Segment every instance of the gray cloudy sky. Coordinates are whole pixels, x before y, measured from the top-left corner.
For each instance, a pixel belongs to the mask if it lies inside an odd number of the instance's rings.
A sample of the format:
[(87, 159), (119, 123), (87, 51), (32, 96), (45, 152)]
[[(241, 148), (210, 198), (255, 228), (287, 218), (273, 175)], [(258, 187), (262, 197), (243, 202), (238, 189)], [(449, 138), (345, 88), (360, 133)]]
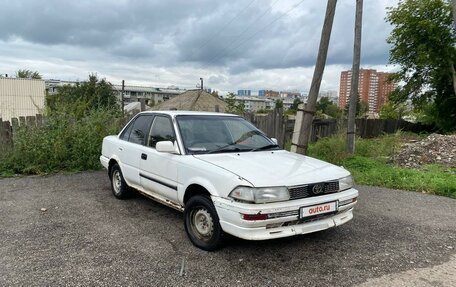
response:
[[(162, 86), (175, 85), (186, 88), (194, 88), (201, 76), (205, 79), (205, 85), (223, 91), (234, 91), (238, 89), (296, 89), (307, 92), (310, 85), (327, 1), (319, 0), (192, 0), (141, 1), (137, 0), (85, 0), (73, 1), (51, 0), (0, 0), (0, 74), (12, 74), (19, 69), (24, 68), (39, 71), (44, 77), (69, 80), (85, 79), (92, 71), (118, 85), (123, 78), (130, 84), (138, 84)], [(340, 71), (351, 67), (353, 36), (355, 0), (338, 0), (326, 70), (322, 85), (323, 90), (338, 89)], [(396, 5), (397, 0), (364, 0), (362, 66), (388, 70), (393, 68), (387, 65), (389, 48), (385, 40), (392, 28), (384, 21), (386, 7)]]

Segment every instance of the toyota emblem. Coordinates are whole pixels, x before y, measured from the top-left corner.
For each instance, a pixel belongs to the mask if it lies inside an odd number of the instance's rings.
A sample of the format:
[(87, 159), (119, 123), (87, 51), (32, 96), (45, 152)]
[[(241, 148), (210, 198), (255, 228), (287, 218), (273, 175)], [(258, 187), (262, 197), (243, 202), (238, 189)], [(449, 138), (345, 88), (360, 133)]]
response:
[(323, 192), (324, 190), (324, 185), (322, 184), (315, 184), (312, 188), (312, 192), (315, 194), (319, 194)]

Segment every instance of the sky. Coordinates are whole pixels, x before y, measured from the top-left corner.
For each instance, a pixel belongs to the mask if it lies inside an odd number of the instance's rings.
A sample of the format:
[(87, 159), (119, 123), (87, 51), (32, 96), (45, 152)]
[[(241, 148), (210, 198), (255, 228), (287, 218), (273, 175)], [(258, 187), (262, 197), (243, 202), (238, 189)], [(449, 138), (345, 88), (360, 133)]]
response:
[[(162, 1), (120, 0), (115, 1), (101, 0), (64, 1), (60, 0), (0, 0), (0, 74), (13, 75), (19, 69), (28, 69), (40, 72), (44, 78), (67, 80), (85, 80), (92, 72), (116, 85), (125, 80), (127, 85), (140, 85), (164, 87), (172, 85), (187, 89), (196, 88), (200, 78), (204, 78), (204, 86), (224, 92), (246, 89), (256, 90), (263, 89), (308, 91), (310, 86), (317, 54), (327, 1), (319, 0), (171, 0)], [(355, 0), (338, 0), (321, 90), (338, 90), (340, 72), (351, 68), (353, 51), (353, 35), (355, 11)], [(397, 0), (364, 0), (361, 58), (361, 67), (378, 69), (384, 71), (393, 71), (394, 67), (388, 64), (389, 45), (385, 42), (392, 28), (385, 22), (386, 8), (397, 5)]]

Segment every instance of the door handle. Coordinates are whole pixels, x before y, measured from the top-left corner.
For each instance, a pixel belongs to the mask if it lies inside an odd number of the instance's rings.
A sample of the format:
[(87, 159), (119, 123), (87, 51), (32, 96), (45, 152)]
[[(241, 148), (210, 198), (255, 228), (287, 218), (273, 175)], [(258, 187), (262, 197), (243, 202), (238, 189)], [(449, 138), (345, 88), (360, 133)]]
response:
[(121, 151), (124, 149), (121, 147), (118, 148), (120, 152)]
[(141, 155), (141, 159), (146, 160), (147, 160), (147, 154), (142, 153)]

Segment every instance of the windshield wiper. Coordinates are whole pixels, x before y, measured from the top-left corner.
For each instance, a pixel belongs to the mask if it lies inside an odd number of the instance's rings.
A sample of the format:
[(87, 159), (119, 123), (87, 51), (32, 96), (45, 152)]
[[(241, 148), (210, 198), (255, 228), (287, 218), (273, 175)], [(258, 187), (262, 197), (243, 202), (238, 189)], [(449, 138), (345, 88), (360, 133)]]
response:
[(280, 147), (276, 144), (271, 144), (261, 147), (253, 149), (252, 151), (259, 151), (266, 150), (274, 148), (278, 148)]
[(206, 154), (218, 153), (233, 152), (247, 151), (251, 151), (253, 149), (242, 149), (237, 147), (233, 148), (227, 148), (229, 147), (234, 145), (235, 144), (231, 144), (229, 145), (223, 146), (217, 149), (207, 152)]

